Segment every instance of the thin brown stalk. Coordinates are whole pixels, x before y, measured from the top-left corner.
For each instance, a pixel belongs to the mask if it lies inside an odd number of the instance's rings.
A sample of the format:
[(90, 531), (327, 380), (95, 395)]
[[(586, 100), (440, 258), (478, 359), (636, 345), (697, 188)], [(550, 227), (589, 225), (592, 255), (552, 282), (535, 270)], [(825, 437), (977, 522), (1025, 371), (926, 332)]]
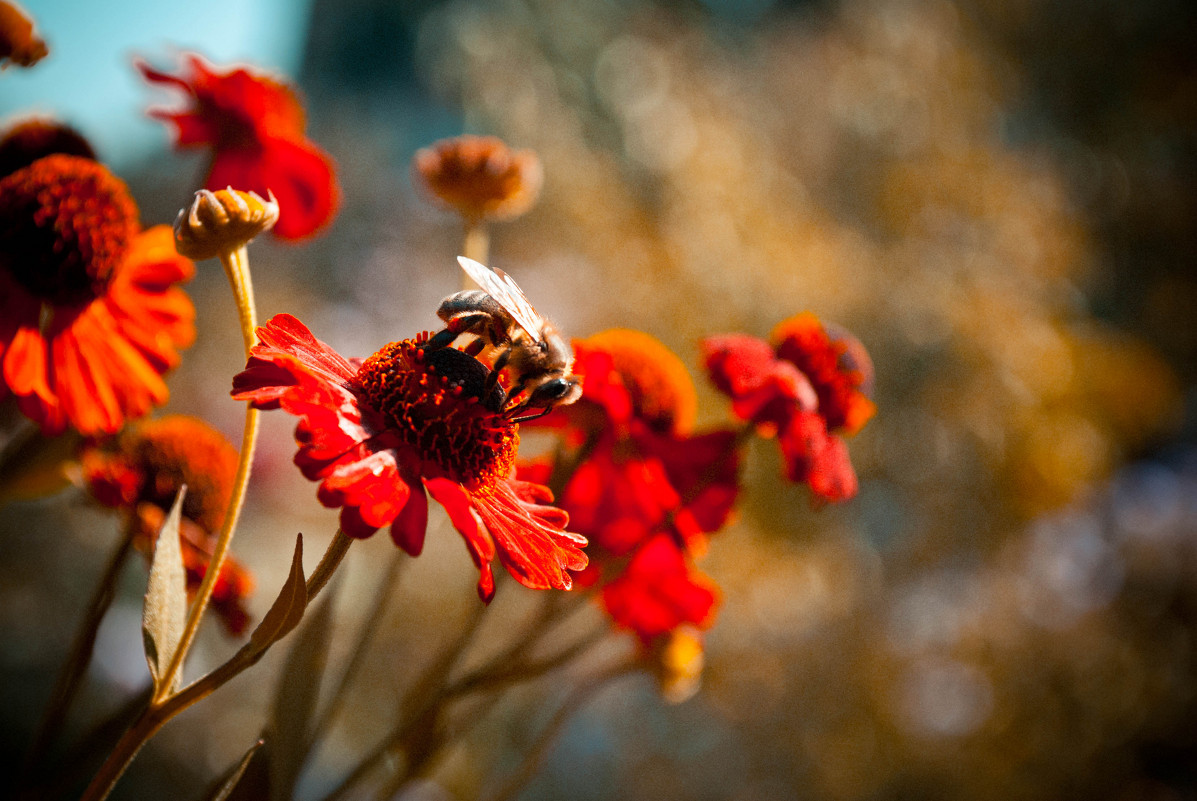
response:
[(583, 681), (572, 690), (525, 754), (521, 763), (496, 792), (484, 797), (485, 801), (510, 801), (524, 788), (540, 769), (546, 757), (567, 723), (596, 694), (614, 680), (637, 671), (637, 664), (633, 661), (625, 661), (608, 668)]
[(57, 738), (92, 657), (100, 625), (116, 594), (117, 581), (131, 551), (133, 538), (131, 525), (126, 525), (117, 546), (112, 553), (87, 606), (85, 616), (75, 636), (62, 669), (52, 690), (49, 702), (26, 760), (26, 773), (35, 769)]

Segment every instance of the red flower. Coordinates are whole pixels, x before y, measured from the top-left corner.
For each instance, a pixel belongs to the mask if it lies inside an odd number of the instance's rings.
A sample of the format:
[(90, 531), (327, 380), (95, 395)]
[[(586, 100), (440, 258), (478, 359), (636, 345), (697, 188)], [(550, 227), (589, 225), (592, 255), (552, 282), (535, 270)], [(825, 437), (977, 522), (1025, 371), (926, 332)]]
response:
[(764, 341), (740, 333), (707, 338), (702, 344), (708, 374), (716, 387), (732, 399), (735, 416), (754, 423), (761, 434), (778, 437), (789, 480), (808, 484), (818, 498), (836, 503), (853, 497), (859, 488), (842, 435), (855, 434), (876, 410), (866, 393), (871, 388), (872, 368), (864, 347), (847, 333), (834, 337), (812, 314), (804, 313), (781, 323), (774, 331), (775, 348)]
[[(188, 591), (195, 592), (207, 572), (214, 535), (224, 521), (237, 463), (236, 449), (217, 431), (200, 419), (183, 416), (168, 416), (157, 420), (141, 421), (125, 428), (119, 435), (88, 446), (81, 455), (84, 485), (91, 496), (102, 505), (121, 511), (126, 516), (134, 547), (148, 558), (152, 556), (157, 535), (182, 484), (189, 488), (183, 502), (180, 535)], [(253, 590), (253, 580), (247, 569), (232, 558), (225, 558), (211, 601), (230, 634), (241, 634), (250, 620), (243, 601)]]
[(259, 339), (245, 370), (234, 378), (234, 397), (264, 409), (281, 408), (301, 418), (295, 433), (300, 448), (294, 460), (308, 479), (321, 481), (317, 496), (327, 507), (341, 507), (341, 528), (350, 536), (367, 537), (387, 525), (395, 542), (414, 556), (422, 550), (427, 520), (426, 490), (445, 509), (480, 571), (479, 594), (485, 601), (493, 597), (494, 583), (490, 563), (496, 556), (515, 578), (529, 588), (571, 588), (570, 572), (585, 569), (584, 537), (564, 530), (568, 517), (559, 509), (545, 504), (553, 498), (545, 486), (511, 478), (518, 441), (518, 426), (480, 399), (488, 368), (462, 351), (447, 347), (425, 357), (426, 335), (388, 345), (363, 362), (350, 362), (317, 339), (296, 319), (283, 313), (258, 330)]
[(272, 190), (279, 203), (281, 214), (273, 232), (284, 240), (298, 240), (314, 234), (333, 219), (339, 203), (339, 190), (331, 158), (305, 136), (305, 112), (295, 92), (283, 83), (243, 67), (219, 72), (199, 56), (191, 53), (184, 57), (186, 73), (182, 76), (166, 74), (139, 61), (135, 64), (149, 82), (180, 88), (191, 100), (189, 108), (176, 112), (153, 110), (149, 114), (176, 126), (176, 148), (212, 147), (215, 153), (204, 185), (213, 191), (230, 187), (267, 196)]
[(686, 624), (706, 629), (713, 621), (719, 596), (716, 586), (706, 577), (694, 570), (688, 563), (685, 555), (673, 539), (665, 535), (657, 535), (643, 544), (636, 552), (622, 572), (602, 588), (603, 605), (617, 625), (635, 632), (645, 646)]
[(22, 411), (51, 435), (70, 426), (85, 434), (110, 433), (166, 401), (169, 393), (161, 375), (178, 363), (177, 350), (192, 343), (194, 310), (186, 294), (173, 286), (192, 277), (193, 264), (176, 253), (169, 225), (139, 231), (136, 208), (123, 183), (94, 160), (61, 154), (46, 156), (0, 180), (0, 357), (3, 374), (0, 395), (14, 394)]
[(571, 526), (589, 538), (592, 563), (582, 580), (602, 584), (601, 601), (616, 624), (635, 632), (646, 646), (687, 623), (706, 628), (713, 620), (717, 594), (713, 584), (691, 568), (689, 556), (705, 547), (705, 535), (725, 525), (738, 492), (739, 456), (735, 432), (722, 430), (698, 435), (689, 434), (696, 406), (694, 387), (682, 362), (660, 342), (642, 332), (614, 330), (575, 343), (574, 371), (583, 377), (583, 396), (576, 404), (552, 412), (542, 423), (562, 429), (570, 448), (557, 464), (526, 467), (526, 475), (569, 471), (559, 503), (571, 516)]

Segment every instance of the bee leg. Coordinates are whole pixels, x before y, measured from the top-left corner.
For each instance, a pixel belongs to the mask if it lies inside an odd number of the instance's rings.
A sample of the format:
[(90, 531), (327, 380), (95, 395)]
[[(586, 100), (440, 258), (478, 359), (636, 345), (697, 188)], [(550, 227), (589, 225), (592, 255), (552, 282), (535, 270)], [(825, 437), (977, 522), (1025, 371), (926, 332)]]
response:
[[(491, 388), (498, 384), (500, 375), (510, 358), (511, 354), (511, 348), (507, 346), (498, 356), (495, 360), (485, 385), (485, 391), (489, 392)], [(511, 397), (514, 393), (508, 393), (507, 397)]]
[[(508, 415), (508, 421), (515, 423), (521, 423), (536, 420), (546, 415), (554, 408), (550, 406), (540, 408), (538, 412), (524, 415)], [(516, 409), (521, 412), (528, 407), (526, 405), (522, 405)]]
[(467, 354), (475, 357), (486, 347), (487, 343), (485, 339), (479, 337), (468, 344), (463, 350)]
[(447, 328), (432, 336), (424, 346), (424, 351), (435, 351), (450, 345), (458, 336), (459, 334)]

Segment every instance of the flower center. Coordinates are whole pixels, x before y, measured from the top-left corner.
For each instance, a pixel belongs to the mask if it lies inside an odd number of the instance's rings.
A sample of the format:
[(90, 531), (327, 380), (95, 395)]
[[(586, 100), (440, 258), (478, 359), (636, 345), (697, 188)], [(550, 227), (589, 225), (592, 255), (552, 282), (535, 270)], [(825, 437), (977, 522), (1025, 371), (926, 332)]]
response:
[(182, 509), (183, 515), (210, 533), (214, 533), (223, 521), (236, 470), (237, 452), (222, 434), (197, 418), (179, 415), (169, 415), (160, 419), (144, 421), (128, 427), (118, 436), (84, 453), (85, 475), (94, 495), (107, 505), (132, 508), (143, 502), (151, 503), (164, 511), (170, 509), (180, 487), (185, 483), (188, 489)]
[(386, 427), (417, 452), (424, 461), (473, 492), (488, 493), (510, 475), (518, 446), (518, 426), (505, 419), (501, 412), (501, 395), (487, 385), (488, 369), (470, 355), (449, 347), (426, 354), (423, 347), (429, 335), (424, 333), (415, 339), (390, 343), (365, 361), (352, 381), (355, 388), (372, 409), (384, 416)]
[(697, 394), (688, 371), (680, 358), (661, 342), (647, 333), (626, 329), (609, 329), (581, 340), (584, 346), (608, 353), (611, 357), (614, 369), (629, 392), (635, 414), (657, 431), (677, 435), (687, 435), (693, 426), (697, 409)]
[(124, 183), (95, 161), (77, 156), (57, 154), (44, 157), (0, 180), (0, 268), (7, 270), (20, 285), (42, 301), (61, 306), (85, 303), (103, 294), (113, 274), (119, 267), (137, 230), (137, 209)]

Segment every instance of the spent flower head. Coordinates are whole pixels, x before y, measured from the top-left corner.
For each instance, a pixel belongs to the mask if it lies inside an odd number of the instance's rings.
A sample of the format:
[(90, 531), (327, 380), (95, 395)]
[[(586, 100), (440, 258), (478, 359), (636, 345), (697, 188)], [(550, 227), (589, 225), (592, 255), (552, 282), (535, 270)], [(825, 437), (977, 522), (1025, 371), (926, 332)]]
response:
[(461, 215), (468, 223), (475, 224), (487, 221), (509, 220), (524, 214), (536, 203), (543, 181), (543, 173), (539, 157), (531, 150), (514, 150), (496, 136), (461, 135), (439, 141), (415, 152), (412, 168), (416, 181), (436, 203)]

